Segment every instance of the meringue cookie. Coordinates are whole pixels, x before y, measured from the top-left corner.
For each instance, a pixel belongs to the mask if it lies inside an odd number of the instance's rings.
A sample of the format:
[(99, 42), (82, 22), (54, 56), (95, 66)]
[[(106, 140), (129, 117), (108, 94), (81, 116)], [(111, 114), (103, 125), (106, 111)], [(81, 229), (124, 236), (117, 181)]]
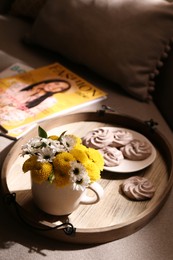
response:
[(154, 195), (155, 191), (155, 189), (152, 183), (147, 178), (138, 176), (134, 176), (127, 179), (121, 184), (121, 188), (123, 192), (129, 199), (134, 200), (140, 201), (141, 200), (151, 199)]
[(119, 147), (123, 146), (127, 144), (132, 140), (133, 140), (133, 136), (132, 133), (129, 132), (129, 131), (122, 129), (118, 129), (120, 130), (113, 130), (113, 142), (112, 140), (111, 146), (115, 147)]
[(135, 161), (143, 160), (147, 158), (151, 155), (152, 151), (152, 150), (151, 146), (146, 142), (135, 139), (131, 141), (131, 142), (124, 146), (120, 148), (125, 158), (126, 158), (130, 160), (137, 160)]
[(124, 159), (124, 157), (121, 151), (116, 148), (116, 147), (107, 146), (101, 149), (99, 149), (99, 150), (102, 155), (104, 159), (104, 166), (112, 167), (117, 166), (121, 163), (120, 162)]
[(97, 149), (99, 149), (109, 145), (112, 142), (113, 138), (112, 131), (108, 128), (99, 128), (89, 132), (83, 139), (83, 143), (85, 146)]

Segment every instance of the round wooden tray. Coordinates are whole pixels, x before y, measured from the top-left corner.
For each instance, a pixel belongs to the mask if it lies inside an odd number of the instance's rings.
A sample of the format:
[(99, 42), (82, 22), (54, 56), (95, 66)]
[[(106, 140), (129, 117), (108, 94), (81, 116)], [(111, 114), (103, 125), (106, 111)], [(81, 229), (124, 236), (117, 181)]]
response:
[[(25, 144), (31, 137), (37, 136), (38, 132), (37, 127), (16, 143), (7, 156), (3, 165), (1, 179), (2, 189), (5, 196), (15, 193), (15, 208), (7, 200), (7, 204), (16, 217), (20, 216), (23, 219), (38, 232), (42, 234), (55, 239), (72, 243), (86, 243), (90, 244), (97, 243), (103, 243), (121, 238), (129, 235), (137, 231), (145, 225), (155, 216), (166, 200), (173, 183), (173, 154), (169, 145), (165, 139), (157, 130), (152, 128), (152, 124), (140, 121), (134, 118), (127, 116), (99, 111), (97, 112), (79, 113), (47, 120), (39, 125), (51, 134), (59, 134), (67, 130), (67, 133), (75, 134), (82, 137), (90, 130), (97, 127), (104, 126), (124, 127), (136, 131), (140, 133), (150, 140), (156, 149), (157, 155), (155, 161), (151, 165), (144, 169), (134, 173), (118, 173), (103, 171), (100, 183), (104, 189), (104, 197), (99, 203), (92, 205), (81, 205), (73, 213), (68, 216), (59, 217), (49, 215), (44, 213), (35, 206), (32, 199), (30, 178), (28, 174), (23, 174), (21, 168), (24, 159), (19, 155), (21, 151), (21, 145)], [(154, 197), (150, 200), (137, 202), (129, 200), (123, 196), (120, 190), (121, 181), (133, 175), (139, 175), (148, 177), (154, 183), (156, 190)], [(64, 229), (55, 228), (58, 224), (70, 222), (77, 230), (71, 235), (67, 235)], [(43, 228), (48, 231), (39, 231)]]

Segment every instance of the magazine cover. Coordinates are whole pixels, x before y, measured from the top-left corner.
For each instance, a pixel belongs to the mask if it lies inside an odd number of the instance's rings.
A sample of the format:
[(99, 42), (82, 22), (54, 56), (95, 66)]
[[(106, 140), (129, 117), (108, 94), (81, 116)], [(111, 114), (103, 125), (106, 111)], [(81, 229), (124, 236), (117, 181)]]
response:
[(24, 73), (13, 76), (0, 79), (0, 127), (8, 131), (8, 135), (17, 137), (32, 124), (43, 120), (70, 112), (100, 101), (106, 98), (106, 93), (93, 85), (58, 63), (56, 63), (41, 68), (30, 70)]

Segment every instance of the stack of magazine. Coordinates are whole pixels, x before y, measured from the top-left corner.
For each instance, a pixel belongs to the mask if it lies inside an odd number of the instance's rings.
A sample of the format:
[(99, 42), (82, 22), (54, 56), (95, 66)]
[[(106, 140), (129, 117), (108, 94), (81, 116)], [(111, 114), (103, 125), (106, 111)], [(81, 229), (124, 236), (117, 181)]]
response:
[(41, 68), (34, 69), (24, 64), (16, 63), (0, 73), (0, 132), (17, 139), (32, 129), (35, 125), (44, 120), (76, 111), (77, 112), (81, 109), (95, 103), (100, 102), (107, 97), (105, 92), (100, 89), (59, 63), (55, 63)]

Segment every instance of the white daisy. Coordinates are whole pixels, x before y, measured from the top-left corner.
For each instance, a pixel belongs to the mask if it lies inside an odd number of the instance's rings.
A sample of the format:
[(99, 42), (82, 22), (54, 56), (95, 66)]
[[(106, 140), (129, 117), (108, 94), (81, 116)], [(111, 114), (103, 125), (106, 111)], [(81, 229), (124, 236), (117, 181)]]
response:
[(66, 150), (66, 149), (63, 144), (60, 143), (60, 141), (54, 141), (53, 145), (57, 152), (58, 153), (65, 152)]
[(90, 179), (88, 175), (86, 174), (84, 174), (82, 178), (83, 179), (77, 180), (74, 182), (73, 183), (73, 189), (76, 190), (80, 190), (84, 191), (87, 186), (89, 185), (90, 181)]
[(69, 171), (71, 181), (73, 184), (73, 189), (78, 190), (83, 190), (89, 185), (90, 181), (90, 179), (84, 166), (80, 163), (76, 161), (72, 161), (74, 162), (71, 162), (71, 166), (70, 173)]
[(81, 163), (76, 161), (72, 161), (71, 164), (71, 168), (69, 173), (72, 179), (73, 178), (75, 180), (81, 179), (83, 176), (83, 175), (87, 173), (85, 168)]
[(52, 162), (52, 160), (55, 156), (56, 152), (56, 150), (52, 149), (48, 146), (46, 147), (44, 147), (38, 151), (37, 155), (38, 159), (37, 160), (41, 162)]
[(40, 138), (32, 138), (32, 139), (27, 142), (29, 143), (26, 143), (26, 144), (22, 146), (22, 155), (28, 154), (32, 154), (33, 155), (37, 152), (37, 148), (41, 146), (42, 142), (41, 143)]
[(61, 142), (68, 152), (69, 151), (74, 147), (76, 143), (76, 140), (73, 136), (67, 135), (65, 137), (64, 135), (61, 139)]

